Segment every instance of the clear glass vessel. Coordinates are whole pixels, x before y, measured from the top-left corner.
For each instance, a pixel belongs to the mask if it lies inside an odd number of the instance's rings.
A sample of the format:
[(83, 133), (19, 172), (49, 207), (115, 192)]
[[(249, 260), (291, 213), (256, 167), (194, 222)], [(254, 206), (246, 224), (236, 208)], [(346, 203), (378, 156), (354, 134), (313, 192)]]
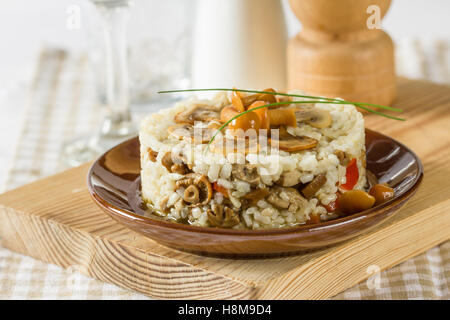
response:
[(61, 157), (61, 166), (66, 167), (71, 167), (79, 165), (94, 158), (106, 150), (123, 141), (137, 134), (137, 129), (131, 118), (130, 105), (130, 92), (127, 55), (127, 26), (130, 10), (130, 0), (91, 0), (94, 4), (101, 21), (100, 26), (102, 30), (103, 43), (102, 47), (103, 78), (100, 95), (102, 105), (106, 106), (106, 111), (98, 131), (93, 134), (76, 138), (67, 142), (63, 146)]

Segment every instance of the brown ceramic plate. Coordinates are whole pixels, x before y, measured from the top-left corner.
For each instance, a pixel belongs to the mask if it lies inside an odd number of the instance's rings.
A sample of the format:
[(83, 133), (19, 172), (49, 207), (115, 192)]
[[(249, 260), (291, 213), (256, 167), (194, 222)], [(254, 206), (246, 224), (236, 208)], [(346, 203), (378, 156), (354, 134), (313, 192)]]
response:
[(258, 256), (287, 254), (329, 246), (356, 236), (378, 225), (394, 214), (414, 193), (422, 180), (423, 170), (420, 160), (410, 149), (393, 139), (376, 132), (366, 129), (367, 169), (374, 173), (380, 182), (386, 182), (395, 189), (395, 197), (387, 202), (365, 211), (349, 216), (317, 224), (312, 224), (280, 229), (260, 230), (240, 230), (199, 227), (165, 221), (145, 209), (140, 197), (140, 165), (139, 142), (137, 137), (127, 141), (109, 150), (92, 165), (88, 175), (88, 186), (92, 197), (99, 207), (120, 223), (162, 244), (179, 249), (204, 254), (228, 256)]

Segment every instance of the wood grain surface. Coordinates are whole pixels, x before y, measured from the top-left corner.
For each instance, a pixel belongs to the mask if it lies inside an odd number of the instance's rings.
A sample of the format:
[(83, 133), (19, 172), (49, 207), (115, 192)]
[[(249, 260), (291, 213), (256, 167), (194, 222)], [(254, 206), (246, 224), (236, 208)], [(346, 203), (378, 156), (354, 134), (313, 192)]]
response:
[(367, 268), (376, 264), (383, 271), (450, 238), (450, 87), (437, 85), (421, 81), (398, 80), (399, 97), (395, 105), (404, 109), (407, 122), (397, 122), (376, 116), (366, 115), (366, 127), (391, 136), (407, 145), (418, 154), (424, 164), (425, 174), (423, 182), (416, 195), (390, 220), (371, 232), (333, 247), (296, 256), (267, 259), (240, 260), (203, 257), (166, 248), (122, 226), (103, 213), (91, 200), (86, 187), (88, 164), (33, 183), (0, 195), (0, 234), (3, 246), (38, 259), (67, 268), (71, 266), (89, 276), (143, 293), (155, 298), (204, 299), (322, 299), (331, 297), (368, 277)]
[[(333, 97), (340, 97), (350, 101), (361, 101), (384, 105), (390, 105), (396, 97), (396, 83), (394, 61), (394, 46), (390, 36), (378, 27), (373, 26), (375, 15), (379, 24), (389, 7), (392, 0), (342, 0), (338, 1), (330, 0), (289, 0), (290, 7), (302, 24), (302, 30), (294, 37), (290, 39), (287, 49), (287, 67), (288, 89), (300, 89), (314, 95)], [(371, 11), (378, 7), (378, 12)]]

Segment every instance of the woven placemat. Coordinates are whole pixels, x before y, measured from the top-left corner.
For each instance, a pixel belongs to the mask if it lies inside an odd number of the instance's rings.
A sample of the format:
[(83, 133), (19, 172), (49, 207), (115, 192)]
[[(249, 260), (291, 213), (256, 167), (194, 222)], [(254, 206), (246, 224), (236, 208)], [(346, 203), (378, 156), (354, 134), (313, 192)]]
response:
[[(88, 68), (88, 59), (86, 55), (74, 55), (58, 49), (45, 49), (39, 56), (34, 77), (29, 89), (26, 115), (14, 158), (13, 165), (5, 182), (8, 190), (45, 176), (55, 173), (62, 169), (59, 163), (59, 157), (62, 145), (69, 138), (95, 130), (99, 123), (100, 107), (95, 103), (94, 80)], [(21, 255), (0, 247), (0, 299), (149, 299), (149, 297), (84, 276), (75, 269), (64, 269)], [(338, 295), (334, 299), (450, 299), (448, 284), (450, 277), (450, 242), (447, 242), (386, 271), (381, 272), (374, 266), (368, 271), (370, 278)], [(426, 57), (417, 42), (410, 42), (405, 45), (415, 49), (416, 55), (409, 53), (410, 59), (399, 66), (399, 70), (413, 70), (413, 74), (402, 74), (414, 77), (426, 76), (430, 78), (433, 74), (445, 82), (450, 73), (448, 67), (449, 46), (441, 43), (437, 49), (440, 67), (431, 69), (427, 65)], [(416, 69), (407, 68), (407, 64), (415, 65)]]

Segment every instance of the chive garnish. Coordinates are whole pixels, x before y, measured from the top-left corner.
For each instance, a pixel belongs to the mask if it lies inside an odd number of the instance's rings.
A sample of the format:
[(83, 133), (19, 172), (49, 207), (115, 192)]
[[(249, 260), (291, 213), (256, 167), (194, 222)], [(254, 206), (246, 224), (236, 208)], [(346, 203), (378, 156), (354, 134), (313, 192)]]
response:
[[(242, 89), (215, 88), (211, 88), (209, 89), (188, 89), (172, 90), (158, 91), (158, 93), (171, 93), (190, 92), (213, 91), (234, 91), (250, 93), (270, 94), (275, 95), (294, 97), (306, 98), (323, 100), (345, 102), (342, 104), (352, 104), (358, 107), (361, 106), (368, 106), (388, 110), (398, 112), (402, 112), (402, 109), (386, 106), (368, 103), (356, 102), (352, 102), (344, 100), (334, 98), (320, 97), (316, 96), (302, 95), (283, 93), (267, 91), (263, 91)], [(370, 109), (364, 109), (370, 112), (375, 111)], [(385, 116), (387, 115), (380, 113), (376, 113), (380, 115)], [(320, 103), (323, 101), (316, 101), (313, 103)]]
[(158, 93), (173, 93), (190, 92), (213, 91), (233, 91), (249, 93), (267, 94), (302, 98), (311, 99), (315, 99), (317, 100), (305, 101), (285, 101), (267, 104), (247, 110), (238, 114), (230, 119), (221, 126), (217, 130), (210, 140), (205, 151), (207, 151), (217, 135), (231, 122), (241, 116), (247, 113), (255, 110), (272, 106), (291, 104), (314, 103), (337, 104), (351, 104), (366, 111), (391, 119), (401, 121), (406, 121), (406, 119), (393, 116), (368, 108), (369, 107), (373, 107), (398, 112), (402, 112), (402, 109), (386, 106), (368, 103), (354, 102), (333, 98), (321, 97), (306, 95), (290, 94), (277, 92), (241, 89), (233, 88), (234, 89), (224, 88), (211, 88), (207, 89), (190, 89), (170, 90), (158, 91)]

